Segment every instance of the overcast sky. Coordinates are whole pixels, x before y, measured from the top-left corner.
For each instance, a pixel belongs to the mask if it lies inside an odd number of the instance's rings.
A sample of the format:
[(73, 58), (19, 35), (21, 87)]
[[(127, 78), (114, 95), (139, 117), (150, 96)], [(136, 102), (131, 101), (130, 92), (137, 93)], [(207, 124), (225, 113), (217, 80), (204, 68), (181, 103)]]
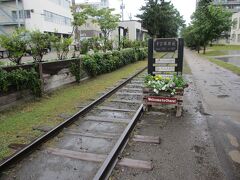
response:
[[(178, 10), (179, 11), (181, 15), (183, 15), (185, 20), (187, 25), (190, 21), (190, 17), (193, 12), (194, 12), (196, 4), (196, 0), (171, 0), (171, 1)], [(136, 14), (140, 13), (139, 10), (145, 3), (144, 0), (123, 0), (123, 1), (125, 5), (124, 16), (124, 20), (128, 20), (130, 15), (132, 16), (132, 19), (136, 19), (135, 16)], [(111, 9), (112, 8), (115, 8), (117, 13), (121, 14), (120, 8), (121, 0), (109, 0)], [(82, 2), (85, 0), (76, 0), (76, 2)], [(95, 2), (99, 0), (89, 0), (90, 2), (93, 1)]]

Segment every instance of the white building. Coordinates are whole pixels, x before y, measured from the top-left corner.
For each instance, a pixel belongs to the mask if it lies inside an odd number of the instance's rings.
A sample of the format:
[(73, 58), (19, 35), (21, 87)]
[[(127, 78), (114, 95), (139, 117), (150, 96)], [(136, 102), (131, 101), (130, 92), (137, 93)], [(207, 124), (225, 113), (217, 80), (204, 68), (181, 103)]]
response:
[(240, 12), (236, 13), (234, 13), (232, 17), (232, 20), (235, 22), (232, 28), (231, 29), (231, 34), (230, 43), (233, 44), (240, 44)]
[[(0, 0), (0, 33), (5, 34), (11, 33), (16, 27), (20, 26), (24, 27), (28, 30), (39, 30), (42, 32), (56, 32), (56, 31), (64, 36), (69, 36), (72, 32), (72, 27), (71, 23), (72, 19), (72, 15), (70, 7), (71, 4), (69, 0), (18, 0), (18, 5), (15, 0)], [(17, 15), (17, 11), (19, 11), (19, 16)]]
[[(142, 26), (141, 22), (140, 22), (136, 20), (126, 20), (128, 21), (123, 21), (119, 22), (119, 27), (124, 27), (122, 28), (127, 29), (127, 37), (131, 40), (144, 40), (146, 33), (147, 35), (147, 30), (144, 30)], [(118, 29), (114, 31), (113, 30), (111, 37), (113, 39), (117, 39), (119, 35)], [(122, 33), (121, 34), (122, 36)]]

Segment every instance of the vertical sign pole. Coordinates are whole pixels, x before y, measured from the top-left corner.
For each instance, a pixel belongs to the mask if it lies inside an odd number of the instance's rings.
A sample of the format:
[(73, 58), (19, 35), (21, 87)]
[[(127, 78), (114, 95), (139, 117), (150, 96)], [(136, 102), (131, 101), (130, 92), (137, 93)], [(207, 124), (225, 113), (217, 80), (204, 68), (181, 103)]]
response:
[(183, 67), (183, 60), (184, 52), (183, 54), (184, 50), (184, 42), (183, 38), (179, 38), (178, 41), (178, 60), (177, 65), (178, 63), (177, 71), (178, 75), (182, 75)]
[(149, 39), (148, 42), (148, 74), (149, 74), (153, 75), (154, 69), (154, 65), (153, 67), (154, 62), (153, 55), (153, 39)]

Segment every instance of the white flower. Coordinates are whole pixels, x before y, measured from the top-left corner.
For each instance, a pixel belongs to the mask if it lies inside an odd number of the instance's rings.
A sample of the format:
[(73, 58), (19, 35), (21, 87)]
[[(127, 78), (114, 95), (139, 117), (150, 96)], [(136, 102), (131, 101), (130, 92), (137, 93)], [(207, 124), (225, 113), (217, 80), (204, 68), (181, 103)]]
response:
[(157, 94), (160, 92), (156, 89), (152, 90)]

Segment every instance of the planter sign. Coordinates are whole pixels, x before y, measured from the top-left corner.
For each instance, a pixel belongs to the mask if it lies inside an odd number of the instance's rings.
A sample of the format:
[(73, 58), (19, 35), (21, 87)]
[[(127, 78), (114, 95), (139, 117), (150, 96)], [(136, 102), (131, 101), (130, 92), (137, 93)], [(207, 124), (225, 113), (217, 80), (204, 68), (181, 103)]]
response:
[(154, 44), (154, 50), (157, 52), (175, 52), (177, 49), (177, 40), (172, 38), (171, 39), (159, 38), (157, 39), (155, 39)]
[(175, 72), (175, 67), (166, 66), (164, 67), (159, 66), (161, 67), (155, 67), (155, 71), (158, 72)]
[[(183, 64), (183, 58), (184, 42), (182, 38), (157, 38), (155, 39), (150, 39), (148, 43), (148, 74), (152, 75), (157, 74), (165, 76), (169, 72), (176, 72), (177, 76), (182, 74)], [(165, 57), (159, 58), (154, 58), (154, 53), (165, 52), (174, 54), (171, 56), (175, 57), (175, 53), (177, 53), (177, 58), (163, 58)], [(171, 78), (173, 77), (172, 75)]]
[(175, 64), (176, 60), (174, 59), (155, 59), (155, 64)]
[(177, 104), (177, 98), (164, 97), (152, 96), (148, 96), (147, 99), (147, 101), (153, 103), (168, 104)]

